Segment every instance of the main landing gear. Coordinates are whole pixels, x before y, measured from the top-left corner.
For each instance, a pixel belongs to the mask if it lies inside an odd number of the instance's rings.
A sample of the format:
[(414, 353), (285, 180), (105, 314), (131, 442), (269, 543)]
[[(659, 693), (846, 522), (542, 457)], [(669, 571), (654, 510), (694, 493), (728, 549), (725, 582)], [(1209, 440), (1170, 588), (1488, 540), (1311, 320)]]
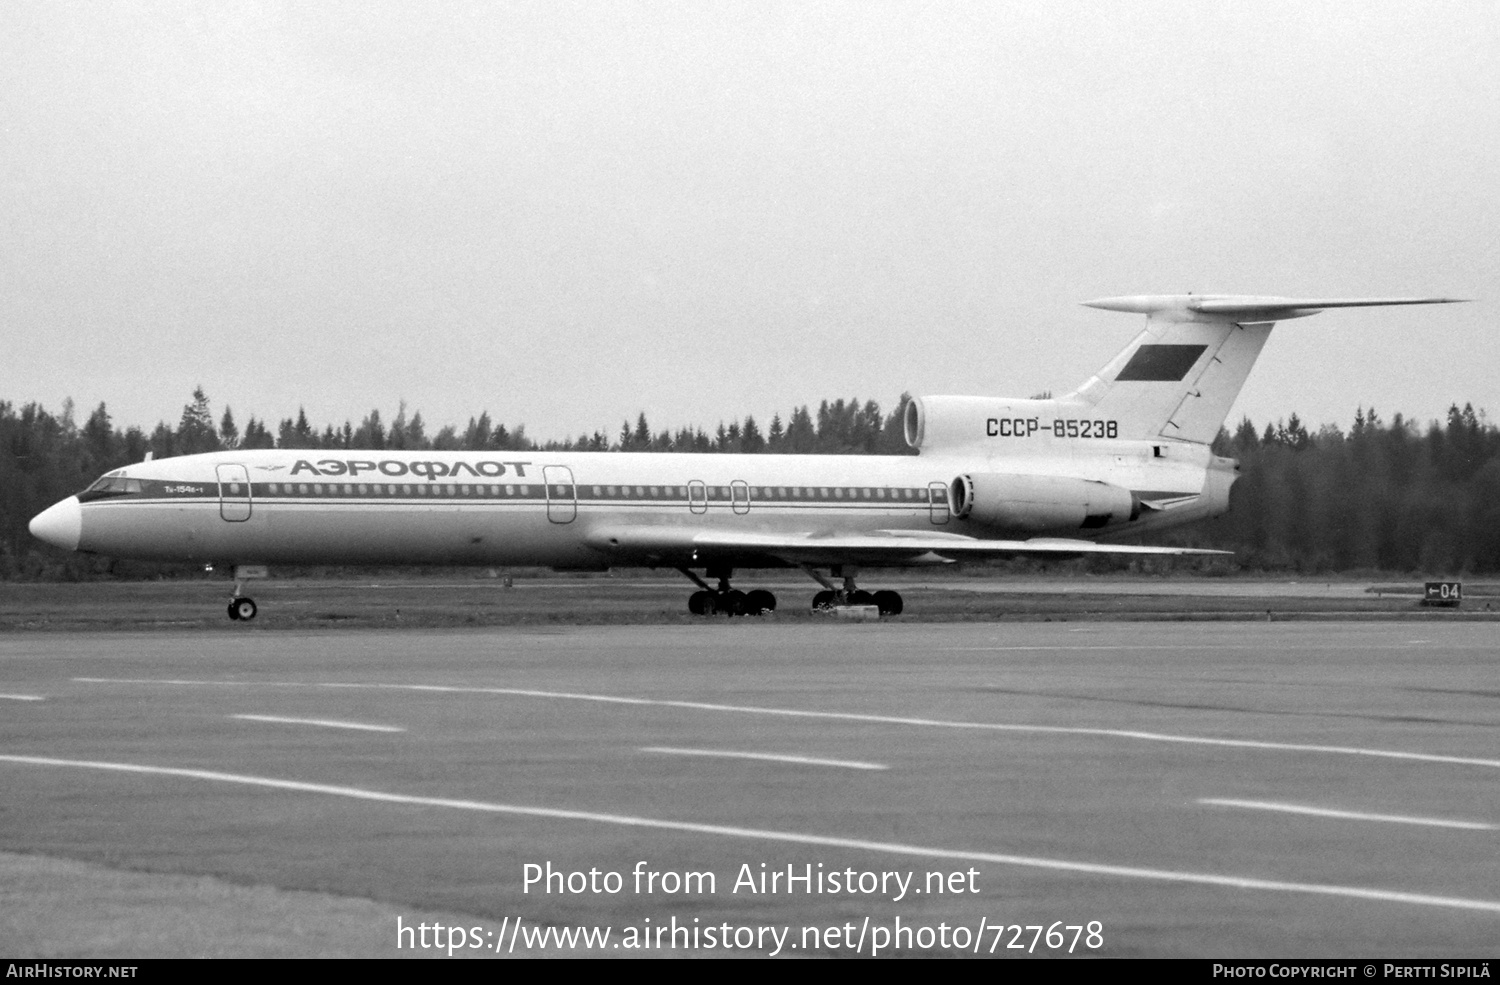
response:
[(814, 610), (824, 610), (844, 606), (876, 606), (881, 616), (898, 615), (904, 610), (904, 603), (900, 594), (889, 589), (872, 592), (856, 589), (855, 580), (859, 570), (851, 565), (831, 565), (830, 574), (833, 578), (842, 578), (842, 588), (822, 576), (811, 566), (803, 565), (803, 570), (824, 586), (824, 590), (815, 594), (811, 603)]
[(689, 611), (696, 615), (758, 615), (775, 610), (777, 603), (774, 594), (760, 588), (747, 593), (730, 587), (729, 581), (732, 576), (732, 569), (725, 567), (711, 567), (706, 570), (707, 577), (718, 579), (718, 588), (712, 587), (687, 568), (677, 568), (681, 573), (700, 586), (701, 590), (693, 593), (688, 600)]
[[(706, 569), (706, 576), (718, 580), (718, 587), (712, 587), (691, 570), (680, 566), (679, 571), (702, 589), (693, 593), (688, 600), (689, 611), (696, 615), (757, 615), (776, 610), (776, 597), (770, 592), (759, 588), (747, 593), (729, 587), (733, 569), (726, 567), (710, 567)], [(842, 580), (842, 587), (826, 578), (809, 565), (803, 565), (803, 570), (825, 587), (811, 601), (813, 610), (828, 610), (848, 606), (875, 606), (881, 616), (899, 615), (905, 609), (901, 594), (890, 590), (870, 592), (858, 589), (854, 583), (859, 570), (851, 565), (830, 567), (830, 577)]]

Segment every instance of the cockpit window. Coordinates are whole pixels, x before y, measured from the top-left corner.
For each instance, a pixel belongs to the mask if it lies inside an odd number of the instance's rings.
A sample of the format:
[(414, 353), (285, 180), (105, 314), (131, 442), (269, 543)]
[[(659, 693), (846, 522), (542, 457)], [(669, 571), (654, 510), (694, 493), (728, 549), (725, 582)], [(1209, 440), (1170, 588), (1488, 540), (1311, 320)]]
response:
[(105, 475), (88, 487), (80, 497), (84, 501), (106, 497), (142, 493), (144, 489), (142, 480), (124, 476), (123, 471), (117, 471)]
[(117, 470), (103, 476), (90, 485), (86, 491), (103, 491), (112, 490), (116, 481), (123, 478), (123, 471)]
[(116, 475), (103, 477), (90, 486), (88, 491), (93, 491), (117, 493), (125, 493), (140, 492), (142, 487), (140, 480), (127, 478)]

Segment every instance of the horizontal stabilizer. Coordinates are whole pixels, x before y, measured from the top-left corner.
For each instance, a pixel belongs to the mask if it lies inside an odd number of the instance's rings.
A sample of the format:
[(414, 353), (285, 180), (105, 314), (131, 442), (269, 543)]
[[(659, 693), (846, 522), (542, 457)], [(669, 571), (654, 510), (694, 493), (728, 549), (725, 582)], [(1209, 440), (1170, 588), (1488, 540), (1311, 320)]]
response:
[(1330, 308), (1362, 307), (1462, 303), (1465, 299), (1439, 298), (1338, 298), (1304, 299), (1262, 296), (1208, 295), (1143, 295), (1098, 299), (1082, 303), (1086, 306), (1107, 310), (1151, 315), (1173, 313), (1189, 318), (1195, 314), (1254, 322), (1283, 320), (1311, 315)]

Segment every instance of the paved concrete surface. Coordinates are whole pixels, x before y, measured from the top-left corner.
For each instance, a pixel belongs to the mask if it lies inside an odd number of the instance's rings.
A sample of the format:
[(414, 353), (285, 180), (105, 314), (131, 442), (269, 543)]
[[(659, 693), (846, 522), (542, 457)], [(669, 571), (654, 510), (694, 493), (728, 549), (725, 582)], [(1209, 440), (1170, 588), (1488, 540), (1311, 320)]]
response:
[[(919, 952), (1024, 953), (1036, 926), (1053, 926), (1080, 952), (1096, 920), (1100, 954), (1128, 956), (1489, 956), (1500, 936), (1500, 647), (1488, 624), (1176, 623), (842, 625), (736, 622), (697, 625), (416, 632), (14, 633), (0, 641), (0, 850), (168, 879), (198, 878), (298, 895), (301, 942), (288, 953), (334, 953), (352, 912), (381, 924), (372, 954), (397, 953), (396, 916), (461, 914), (465, 943), (504, 950), (515, 928), (611, 928), (609, 954), (632, 954), (660, 928), (680, 928), (679, 952), (752, 928), (750, 953), (782, 953)], [(174, 940), (157, 919), (139, 951), (119, 944), (109, 954), (210, 953), (261, 953), (265, 940), (236, 948), (231, 922), (205, 915)], [(14, 919), (0, 924), (7, 954), (75, 953)], [(132, 940), (129, 906), (78, 916), (81, 943), (115, 920), (109, 940)], [(856, 892), (785, 892), (787, 869), (798, 875), (856, 880)], [(576, 876), (572, 887), (525, 886), (528, 864)], [(748, 891), (743, 878), (783, 873), (778, 893)], [(161, 905), (175, 883), (162, 883), (137, 909)], [(319, 904), (318, 899), (372, 901), (379, 910)]]

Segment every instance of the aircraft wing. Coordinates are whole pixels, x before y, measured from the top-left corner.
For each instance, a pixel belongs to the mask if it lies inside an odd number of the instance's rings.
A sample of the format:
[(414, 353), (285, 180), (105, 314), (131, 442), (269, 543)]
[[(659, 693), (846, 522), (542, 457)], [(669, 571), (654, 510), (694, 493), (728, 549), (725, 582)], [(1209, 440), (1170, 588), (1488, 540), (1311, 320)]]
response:
[(1036, 538), (1024, 540), (981, 539), (959, 535), (905, 530), (891, 530), (852, 534), (830, 532), (782, 533), (706, 531), (659, 525), (640, 525), (596, 529), (585, 538), (590, 546), (623, 561), (644, 559), (650, 564), (683, 564), (732, 558), (745, 565), (756, 558), (771, 559), (787, 564), (923, 564), (1025, 556), (1067, 558), (1093, 554), (1180, 556), (1189, 555), (1225, 555), (1233, 552), (1175, 547), (1107, 544), (1060, 538)]

